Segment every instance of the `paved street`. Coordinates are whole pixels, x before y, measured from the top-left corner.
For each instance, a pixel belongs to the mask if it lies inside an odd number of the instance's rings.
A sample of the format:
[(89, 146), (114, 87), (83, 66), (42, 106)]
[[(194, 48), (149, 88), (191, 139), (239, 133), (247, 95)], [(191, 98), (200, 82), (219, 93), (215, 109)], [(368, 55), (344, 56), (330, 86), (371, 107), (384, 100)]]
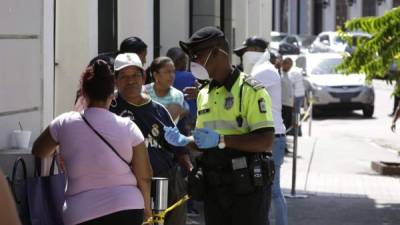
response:
[[(361, 112), (333, 114), (319, 117), (314, 120), (312, 130), (312, 137), (302, 137), (299, 141), (299, 151), (297, 181), (297, 193), (309, 195), (307, 199), (287, 199), (289, 208), (289, 224), (304, 225), (350, 224), (385, 225), (400, 223), (400, 177), (380, 176), (371, 169), (371, 161), (400, 161), (397, 150), (400, 150), (400, 142), (399, 133), (393, 134), (389, 128), (392, 117), (386, 116), (392, 109), (393, 100), (389, 99), (392, 88), (383, 82), (378, 81), (373, 83), (376, 89), (375, 113), (373, 119), (363, 119)], [(292, 158), (286, 158), (283, 170), (282, 184), (286, 193), (290, 193), (292, 171)], [(307, 134), (306, 128), (303, 133)]]
[[(289, 210), (289, 225), (391, 225), (400, 224), (400, 177), (383, 176), (379, 175), (371, 169), (371, 161), (377, 160), (382, 161), (400, 161), (397, 150), (400, 150), (400, 132), (393, 134), (389, 129), (392, 118), (387, 116), (391, 109), (394, 100), (390, 98), (392, 87), (380, 81), (375, 81), (374, 86), (376, 91), (375, 112), (373, 119), (364, 119), (360, 110), (352, 113), (334, 113), (315, 118), (312, 129), (312, 137), (307, 136), (308, 131), (306, 123), (303, 132), (306, 136), (299, 138), (299, 153), (297, 175), (297, 194), (307, 194), (307, 199), (287, 199)], [(292, 161), (291, 157), (286, 157), (282, 173), (282, 185), (286, 194), (290, 194), (292, 170)]]

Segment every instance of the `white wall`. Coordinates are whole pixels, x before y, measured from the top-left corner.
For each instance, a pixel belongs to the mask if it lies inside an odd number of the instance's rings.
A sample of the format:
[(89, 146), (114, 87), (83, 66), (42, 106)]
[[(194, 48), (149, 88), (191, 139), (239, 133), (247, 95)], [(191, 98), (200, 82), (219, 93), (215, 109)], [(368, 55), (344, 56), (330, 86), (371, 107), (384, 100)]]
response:
[(231, 47), (234, 48), (240, 46), (247, 36), (247, 11), (248, 13), (247, 6), (247, 0), (232, 0), (232, 16), (233, 20), (232, 22), (235, 29), (235, 46)]
[[(270, 33), (272, 29), (272, 0), (232, 0), (232, 26), (235, 30), (235, 36), (234, 38), (235, 42), (234, 46), (231, 46), (233, 49), (242, 45), (246, 38), (256, 35), (265, 38), (266, 40), (270, 40)], [(232, 59), (232, 63), (236, 65), (239, 61), (239, 58), (233, 55)]]
[(312, 21), (313, 15), (313, 1), (311, 0), (305, 0), (307, 1), (302, 1), (300, 5), (299, 4), (300, 10), (300, 24), (299, 33), (302, 34), (311, 35), (312, 33), (313, 19)]
[(292, 34), (296, 34), (297, 32), (297, 15), (298, 9), (297, 0), (289, 0), (288, 3), (288, 33)]
[[(0, 1), (0, 66), (1, 70), (0, 95), (0, 149), (10, 148), (10, 135), (13, 129), (18, 129), (18, 122), (21, 122), (24, 128), (33, 132), (31, 140), (37, 137), (42, 127), (43, 113), (43, 95), (42, 91), (43, 85), (43, 46), (42, 40), (44, 40), (42, 31), (43, 14), (42, 16), (43, 0), (33, 0), (29, 1), (21, 0), (15, 0), (11, 1)], [(21, 110), (31, 109), (37, 108), (24, 113), (9, 113)]]
[(358, 0), (357, 2), (350, 7), (348, 7), (348, 18), (351, 19), (359, 17), (363, 16), (362, 15), (362, 1)]
[(154, 22), (153, 13), (153, 1), (149, 0), (118, 0), (118, 45), (127, 37), (136, 36), (142, 39), (146, 43), (148, 47), (147, 52), (147, 65), (153, 58), (153, 48), (154, 44), (153, 27), (153, 20)]
[(160, 1), (160, 45), (161, 43), (160, 55), (165, 55), (169, 48), (174, 47), (179, 47), (179, 40), (186, 40), (189, 36), (189, 1), (185, 0), (170, 0), (166, 1)]
[(98, 24), (97, 0), (83, 0), (78, 3), (74, 1), (57, 1), (56, 8), (56, 39), (55, 60), (58, 65), (55, 68), (55, 116), (67, 111), (72, 110), (76, 95), (76, 91), (79, 86), (79, 80), (82, 72), (92, 57), (97, 56), (98, 46), (98, 34), (97, 30)]
[(385, 0), (381, 5), (377, 5), (377, 16), (382, 16), (388, 11), (391, 9), (392, 9), (393, 3), (393, 1), (391, 0)]
[(267, 39), (270, 39), (270, 32), (272, 28), (272, 0), (248, 0), (247, 11), (247, 33), (246, 37), (254, 36), (255, 35), (260, 36)]
[(260, 35), (266, 39), (266, 40), (270, 40), (270, 34), (272, 30), (272, 6), (272, 0), (263, 0), (261, 4), (261, 8), (260, 9), (261, 13), (260, 20)]
[[(281, 27), (280, 21), (281, 23), (280, 18), (280, 9), (281, 1), (275, 0), (275, 5), (274, 9), (275, 13), (275, 21), (274, 19), (275, 27), (275, 31), (280, 31), (280, 25)], [(271, 16), (272, 18), (272, 13)]]
[(43, 84), (42, 88), (43, 98), (43, 116), (42, 120), (43, 128), (50, 123), (54, 116), (54, 17), (54, 1), (43, 1), (43, 19), (42, 24), (43, 28), (43, 37), (42, 41), (43, 49)]
[(330, 0), (330, 2), (328, 6), (324, 9), (323, 10), (323, 31), (332, 31), (336, 30), (336, 20), (335, 22), (336, 12), (335, 14), (336, 8), (335, 9), (336, 4), (336, 0)]

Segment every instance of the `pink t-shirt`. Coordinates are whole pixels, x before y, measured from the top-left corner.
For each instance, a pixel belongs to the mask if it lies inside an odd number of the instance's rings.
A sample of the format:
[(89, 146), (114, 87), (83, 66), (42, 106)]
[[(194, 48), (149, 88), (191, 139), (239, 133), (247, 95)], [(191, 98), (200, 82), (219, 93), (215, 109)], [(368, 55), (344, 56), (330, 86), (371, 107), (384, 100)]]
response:
[[(65, 224), (70, 225), (77, 224), (92, 219), (122, 210), (135, 209), (144, 209), (144, 203), (143, 197), (137, 186), (137, 182), (135, 177), (128, 165), (123, 162), (90, 128), (83, 120), (79, 112), (69, 112), (61, 115), (52, 121), (49, 127), (51, 135), (60, 147), (60, 152), (64, 160), (67, 176), (66, 202), (63, 215)], [(137, 145), (144, 141), (144, 137), (138, 127), (128, 118), (123, 118), (114, 114), (103, 108), (89, 108), (84, 111), (84, 116), (89, 122), (118, 152), (126, 161), (130, 162), (132, 158), (132, 147)]]

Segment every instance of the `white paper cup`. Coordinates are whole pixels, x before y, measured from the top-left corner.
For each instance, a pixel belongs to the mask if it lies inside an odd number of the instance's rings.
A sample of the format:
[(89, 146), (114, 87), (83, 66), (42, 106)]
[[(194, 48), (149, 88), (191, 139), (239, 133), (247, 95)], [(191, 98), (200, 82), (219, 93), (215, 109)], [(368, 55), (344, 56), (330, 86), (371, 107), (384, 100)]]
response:
[(14, 146), (13, 147), (21, 149), (28, 149), (30, 140), (31, 132), (32, 131), (22, 130), (14, 130), (13, 133), (13, 142)]

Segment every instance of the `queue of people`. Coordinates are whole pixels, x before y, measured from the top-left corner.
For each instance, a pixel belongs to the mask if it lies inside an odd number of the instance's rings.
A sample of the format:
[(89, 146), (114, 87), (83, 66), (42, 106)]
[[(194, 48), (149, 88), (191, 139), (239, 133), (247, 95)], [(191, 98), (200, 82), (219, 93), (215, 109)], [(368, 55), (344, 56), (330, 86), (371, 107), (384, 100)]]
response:
[[(230, 47), (222, 31), (214, 27), (204, 27), (193, 34), (188, 40), (179, 42), (180, 48), (169, 49), (167, 56), (158, 57), (145, 69), (147, 46), (139, 37), (129, 37), (121, 43), (119, 53), (102, 54), (94, 58), (83, 71), (74, 109), (55, 118), (34, 142), (32, 153), (37, 157), (44, 158), (58, 152), (63, 162), (67, 181), (63, 218), (65, 225), (86, 224), (141, 224), (152, 216), (151, 198), (154, 194), (151, 185), (151, 177), (168, 177), (168, 207), (187, 194), (198, 193), (204, 203), (204, 216), (207, 225), (235, 224), (239, 225), (246, 224), (263, 225), (268, 224), (271, 199), (276, 208), (276, 224), (287, 224), (287, 208), (280, 186), (280, 172), (285, 146), (285, 129), (281, 113), (282, 101), (281, 97), (283, 85), (277, 69), (269, 61), (268, 44), (264, 39), (254, 38), (238, 51), (250, 75), (242, 72), (240, 67), (232, 67), (229, 54)], [(185, 225), (186, 221), (187, 206), (184, 204), (168, 213), (164, 224)], [(199, 152), (194, 166), (191, 151)], [(183, 176), (190, 176), (188, 187)], [(249, 67), (246, 63), (250, 61), (254, 64)], [(194, 186), (190, 182), (197, 179)]]

